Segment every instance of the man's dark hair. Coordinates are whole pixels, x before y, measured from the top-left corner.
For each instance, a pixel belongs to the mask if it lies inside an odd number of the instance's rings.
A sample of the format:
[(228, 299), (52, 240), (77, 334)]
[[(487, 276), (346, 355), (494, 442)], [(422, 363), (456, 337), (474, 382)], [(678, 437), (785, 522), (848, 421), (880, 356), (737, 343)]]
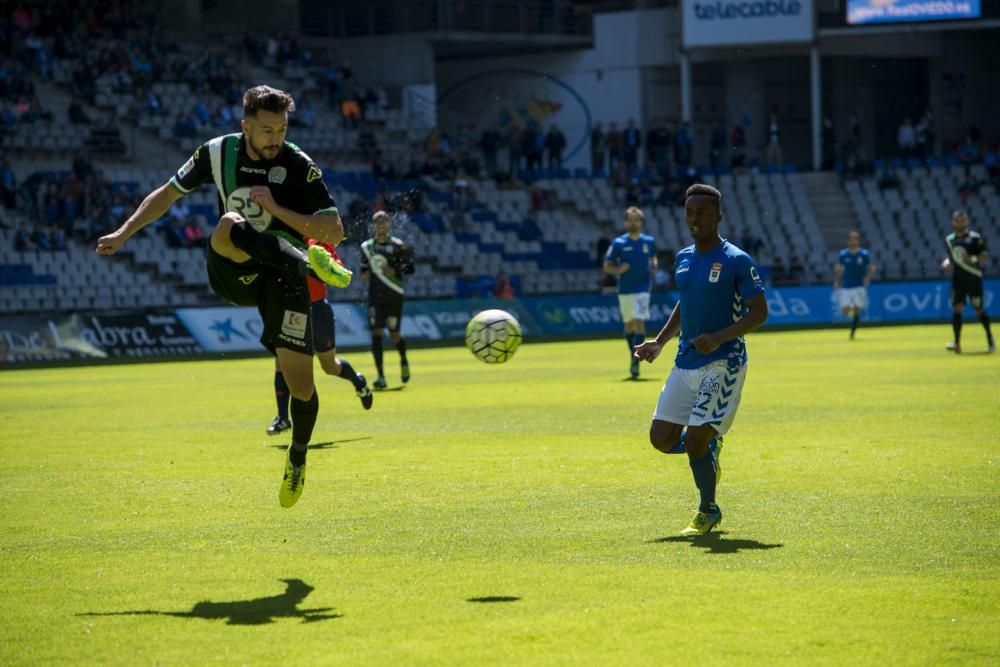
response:
[(244, 117), (255, 116), (261, 110), (275, 113), (294, 112), (296, 108), (292, 96), (286, 92), (263, 84), (249, 89), (245, 93), (243, 99), (243, 109)]
[(721, 192), (715, 187), (705, 184), (698, 183), (693, 185), (692, 185), (686, 190), (685, 199), (694, 196), (704, 196), (712, 198), (721, 204)]

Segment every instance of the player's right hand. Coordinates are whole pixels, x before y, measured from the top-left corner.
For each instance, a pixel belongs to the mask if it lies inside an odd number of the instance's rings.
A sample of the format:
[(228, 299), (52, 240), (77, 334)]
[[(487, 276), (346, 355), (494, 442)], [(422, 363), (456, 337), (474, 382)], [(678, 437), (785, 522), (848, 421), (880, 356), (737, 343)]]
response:
[(124, 244), (125, 240), (118, 231), (98, 238), (95, 253), (102, 255), (112, 255)]
[(619, 265), (619, 269), (620, 271), (619, 275), (626, 273), (630, 268), (630, 264), (626, 262), (624, 262)]
[(635, 357), (641, 361), (646, 361), (652, 363), (660, 354), (663, 346), (654, 339), (652, 340), (648, 340), (636, 347), (633, 353)]

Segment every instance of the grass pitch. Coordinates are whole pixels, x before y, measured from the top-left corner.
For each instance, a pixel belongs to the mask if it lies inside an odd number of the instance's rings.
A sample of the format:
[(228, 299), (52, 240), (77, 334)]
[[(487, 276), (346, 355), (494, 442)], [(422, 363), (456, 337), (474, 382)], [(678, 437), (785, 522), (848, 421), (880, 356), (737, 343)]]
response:
[[(755, 334), (749, 339), (751, 365), (740, 411), (723, 455), (722, 532), (693, 541), (675, 536), (693, 516), (697, 496), (685, 457), (660, 455), (647, 444), (645, 432), (673, 351), (629, 383), (624, 341), (526, 344), (505, 367), (484, 367), (462, 348), (412, 351), (413, 382), (405, 390), (380, 393), (367, 414), (343, 380), (320, 377), (321, 410), (303, 499), (289, 511), (277, 504), (286, 440), (263, 435), (274, 413), (270, 359), (16, 371), (0, 373), (0, 483), (5, 503), (0, 518), (0, 664), (623, 664), (996, 664), (1000, 658), (1000, 575), (997, 436), (1000, 356), (946, 354), (950, 329), (938, 327), (863, 329), (851, 344), (843, 331)], [(967, 326), (966, 351), (985, 349), (977, 325)], [(371, 377), (369, 354), (344, 354)], [(399, 385), (395, 352), (386, 353), (391, 384)]]

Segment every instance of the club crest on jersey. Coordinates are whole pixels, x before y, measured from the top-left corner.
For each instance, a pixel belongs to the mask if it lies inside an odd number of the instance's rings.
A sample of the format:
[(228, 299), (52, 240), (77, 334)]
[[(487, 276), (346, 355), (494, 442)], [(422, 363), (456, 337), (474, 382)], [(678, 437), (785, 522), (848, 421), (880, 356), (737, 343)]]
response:
[(718, 262), (712, 264), (712, 265), (708, 280), (711, 283), (717, 283), (720, 278), (722, 267), (722, 263)]
[(322, 177), (322, 173), (319, 168), (314, 165), (311, 165), (307, 174), (306, 181), (308, 183), (318, 180)]
[(268, 183), (282, 184), (284, 182), (287, 175), (287, 171), (284, 167), (276, 166), (270, 169), (268, 173)]

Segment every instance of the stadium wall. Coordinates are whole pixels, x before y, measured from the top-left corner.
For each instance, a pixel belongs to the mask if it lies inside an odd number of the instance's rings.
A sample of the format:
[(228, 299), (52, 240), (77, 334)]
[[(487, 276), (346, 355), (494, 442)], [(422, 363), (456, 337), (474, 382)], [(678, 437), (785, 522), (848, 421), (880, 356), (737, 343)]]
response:
[[(0, 325), (0, 369), (61, 363), (163, 359), (264, 353), (258, 341), (262, 324), (256, 308), (223, 307), (151, 312), (66, 314), (6, 317)], [(622, 323), (615, 295), (579, 294), (508, 299), (460, 299), (409, 301), (406, 306), (401, 333), (417, 345), (454, 344), (463, 340), (466, 323), (477, 311), (496, 306), (509, 311), (519, 318), (527, 341), (620, 335)], [(870, 306), (864, 318), (868, 323), (950, 322), (949, 283), (945, 281), (879, 283), (869, 288)], [(768, 289), (769, 319), (764, 328), (828, 326), (847, 321), (838, 314), (829, 287), (813, 286)], [(364, 308), (359, 304), (335, 303), (338, 348), (367, 348), (370, 342)], [(675, 302), (675, 292), (658, 292), (653, 294), (649, 330), (662, 326)], [(990, 315), (1000, 317), (1000, 279), (986, 280), (984, 300)]]

